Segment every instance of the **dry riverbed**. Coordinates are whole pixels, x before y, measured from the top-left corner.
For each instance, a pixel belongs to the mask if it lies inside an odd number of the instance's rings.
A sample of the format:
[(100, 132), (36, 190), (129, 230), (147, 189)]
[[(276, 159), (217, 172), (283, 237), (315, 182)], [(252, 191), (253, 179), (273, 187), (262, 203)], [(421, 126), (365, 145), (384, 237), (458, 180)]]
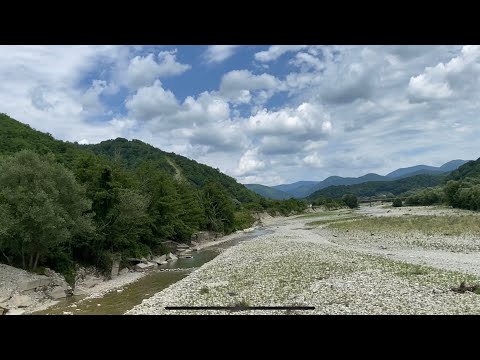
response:
[[(283, 219), (270, 227), (276, 232), (230, 248), (188, 276), (133, 308), (128, 314), (330, 314), (480, 314), (480, 296), (472, 292), (457, 293), (450, 290), (463, 282), (470, 285), (480, 283), (480, 231), (475, 224), (480, 218), (476, 213), (442, 207), (414, 207), (394, 208), (383, 206), (366, 206), (354, 211), (344, 210), (311, 214)], [(212, 310), (193, 311), (165, 310), (166, 306), (313, 306), (316, 310), (248, 310), (244, 311)]]

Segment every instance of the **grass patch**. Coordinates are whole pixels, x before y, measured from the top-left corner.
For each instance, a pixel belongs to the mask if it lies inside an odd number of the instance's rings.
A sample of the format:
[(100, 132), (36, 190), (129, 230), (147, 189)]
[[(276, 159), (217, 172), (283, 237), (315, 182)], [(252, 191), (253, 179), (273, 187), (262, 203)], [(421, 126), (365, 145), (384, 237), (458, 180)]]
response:
[(207, 287), (202, 287), (200, 290), (200, 294), (208, 294), (209, 292), (209, 288)]
[(405, 266), (401, 267), (400, 271), (395, 272), (399, 276), (408, 276), (406, 277), (413, 276), (424, 275), (428, 275), (430, 272), (428, 268), (420, 265), (410, 264), (405, 264)]
[(298, 216), (297, 218), (308, 218), (325, 217), (329, 217), (343, 215), (350, 214), (353, 212), (350, 210), (339, 210), (341, 211), (322, 212), (312, 213)]
[(348, 220), (352, 220), (363, 219), (364, 217), (365, 216), (360, 216), (356, 215), (358, 216), (347, 216), (331, 219), (324, 219), (312, 222), (307, 223), (304, 225), (309, 226), (318, 226), (328, 224), (334, 224), (344, 222)]
[(402, 233), (414, 231), (419, 231), (426, 235), (445, 235), (456, 236), (469, 234), (472, 235), (480, 235), (480, 217), (476, 216), (458, 216), (413, 215), (406, 217), (363, 217), (360, 221), (350, 222), (332, 222), (328, 227), (340, 230), (356, 230), (368, 232), (376, 231), (383, 232), (395, 232)]

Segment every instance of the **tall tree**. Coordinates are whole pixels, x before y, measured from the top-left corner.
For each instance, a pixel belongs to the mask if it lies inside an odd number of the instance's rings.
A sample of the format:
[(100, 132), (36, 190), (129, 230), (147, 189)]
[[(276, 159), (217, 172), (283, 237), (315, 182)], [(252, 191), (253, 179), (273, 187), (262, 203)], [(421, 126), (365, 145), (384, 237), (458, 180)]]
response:
[(40, 156), (33, 152), (25, 150), (8, 157), (0, 159), (0, 218), (13, 222), (15, 226), (7, 227), (7, 231), (0, 232), (0, 246), (13, 255), (21, 258), (23, 267), (35, 269), (42, 257), (46, 255), (50, 249), (60, 243), (67, 242), (79, 233), (93, 231), (92, 219), (85, 213), (91, 208), (91, 203), (85, 198), (85, 189), (77, 183), (72, 173), (61, 165), (55, 162), (53, 156)]

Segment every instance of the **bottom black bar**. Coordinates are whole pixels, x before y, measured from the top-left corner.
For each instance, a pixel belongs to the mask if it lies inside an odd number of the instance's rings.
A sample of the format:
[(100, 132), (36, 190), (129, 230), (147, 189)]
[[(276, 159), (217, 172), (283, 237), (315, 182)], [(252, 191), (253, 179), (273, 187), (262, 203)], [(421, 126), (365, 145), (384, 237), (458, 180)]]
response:
[(253, 310), (314, 310), (316, 307), (299, 307), (277, 306), (261, 306), (243, 307), (245, 306), (234, 307), (212, 306), (213, 307), (203, 306), (194, 307), (186, 306), (170, 306), (165, 308), (165, 310), (234, 310), (238, 311), (240, 310), (244, 311)]

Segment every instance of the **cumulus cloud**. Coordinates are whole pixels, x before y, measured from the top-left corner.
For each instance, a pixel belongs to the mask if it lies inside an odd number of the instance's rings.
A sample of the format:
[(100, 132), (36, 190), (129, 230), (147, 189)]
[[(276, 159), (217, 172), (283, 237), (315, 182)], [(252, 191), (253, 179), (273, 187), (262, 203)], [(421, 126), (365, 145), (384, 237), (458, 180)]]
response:
[(131, 60), (127, 70), (127, 84), (132, 88), (139, 88), (143, 86), (150, 86), (157, 78), (179, 75), (190, 69), (190, 65), (177, 62), (176, 58), (177, 50), (171, 51), (163, 51), (158, 54), (158, 61), (156, 61), (153, 54), (149, 54), (146, 56), (136, 56)]
[(157, 80), (152, 86), (141, 88), (130, 98), (126, 102), (126, 107), (129, 111), (129, 116), (145, 123), (148, 123), (149, 127), (152, 131), (160, 131), (204, 125), (212, 121), (220, 122), (229, 118), (230, 110), (228, 103), (220, 97), (204, 92), (196, 98), (188, 96), (181, 105), (172, 92), (163, 88), (161, 83)]
[(473, 46), (469, 45), (462, 48), (461, 54), (453, 58), (447, 63), (439, 63), (435, 66), (431, 67), (427, 67), (423, 73), (410, 78), (407, 91), (411, 102), (421, 102), (425, 101), (446, 99), (456, 95), (467, 95), (465, 91), (473, 91), (478, 92), (478, 81), (480, 78), (480, 46)]
[(254, 55), (256, 60), (262, 62), (268, 62), (276, 60), (284, 54), (289, 52), (293, 52), (301, 50), (307, 47), (306, 45), (274, 45), (269, 47), (269, 49), (264, 51), (258, 52)]
[(317, 57), (314, 56), (309, 53), (305, 52), (298, 52), (295, 56), (289, 63), (300, 68), (303, 73), (310, 70), (319, 71), (324, 70), (326, 67), (325, 63)]
[(258, 153), (258, 149), (254, 148), (246, 151), (241, 157), (238, 163), (238, 166), (236, 170), (236, 174), (240, 176), (246, 176), (255, 174), (262, 170), (266, 168), (266, 162), (259, 159)]
[(92, 143), (116, 137), (137, 138), (167, 151), (173, 151), (220, 169), (244, 182), (270, 185), (301, 180), (321, 180), (330, 175), (359, 176), (368, 172), (387, 173), (397, 168), (423, 163), (437, 166), (454, 158), (472, 159), (479, 156), (475, 145), (480, 133), (478, 121), (480, 88), (479, 46), (298, 46), (274, 46), (256, 54), (236, 68), (210, 67), (210, 73), (199, 82), (206, 65), (194, 63), (205, 60), (212, 63), (224, 62), (239, 49), (235, 46), (213, 46), (207, 49), (203, 59), (183, 58), (189, 53), (182, 50), (165, 51), (154, 47), (82, 46), (0, 46), (0, 111), (64, 140)]
[(288, 107), (278, 111), (269, 111), (264, 109), (249, 118), (246, 124), (247, 130), (254, 134), (261, 135), (287, 135), (292, 139), (300, 139), (305, 140), (314, 138), (314, 140), (328, 135), (332, 129), (332, 125), (329, 114), (325, 113), (321, 106), (308, 103), (303, 103), (295, 108)]
[(282, 86), (281, 81), (269, 74), (264, 73), (260, 75), (255, 75), (251, 72), (247, 70), (233, 70), (224, 75), (221, 80), (219, 90), (219, 94), (227, 100), (238, 103), (249, 103), (252, 98), (252, 92), (259, 90), (267, 90), (258, 94), (262, 103), (272, 96), (275, 91), (281, 90)]
[(239, 45), (210, 45), (204, 53), (203, 56), (208, 63), (220, 63), (224, 61), (234, 55), (235, 51), (241, 46)]

